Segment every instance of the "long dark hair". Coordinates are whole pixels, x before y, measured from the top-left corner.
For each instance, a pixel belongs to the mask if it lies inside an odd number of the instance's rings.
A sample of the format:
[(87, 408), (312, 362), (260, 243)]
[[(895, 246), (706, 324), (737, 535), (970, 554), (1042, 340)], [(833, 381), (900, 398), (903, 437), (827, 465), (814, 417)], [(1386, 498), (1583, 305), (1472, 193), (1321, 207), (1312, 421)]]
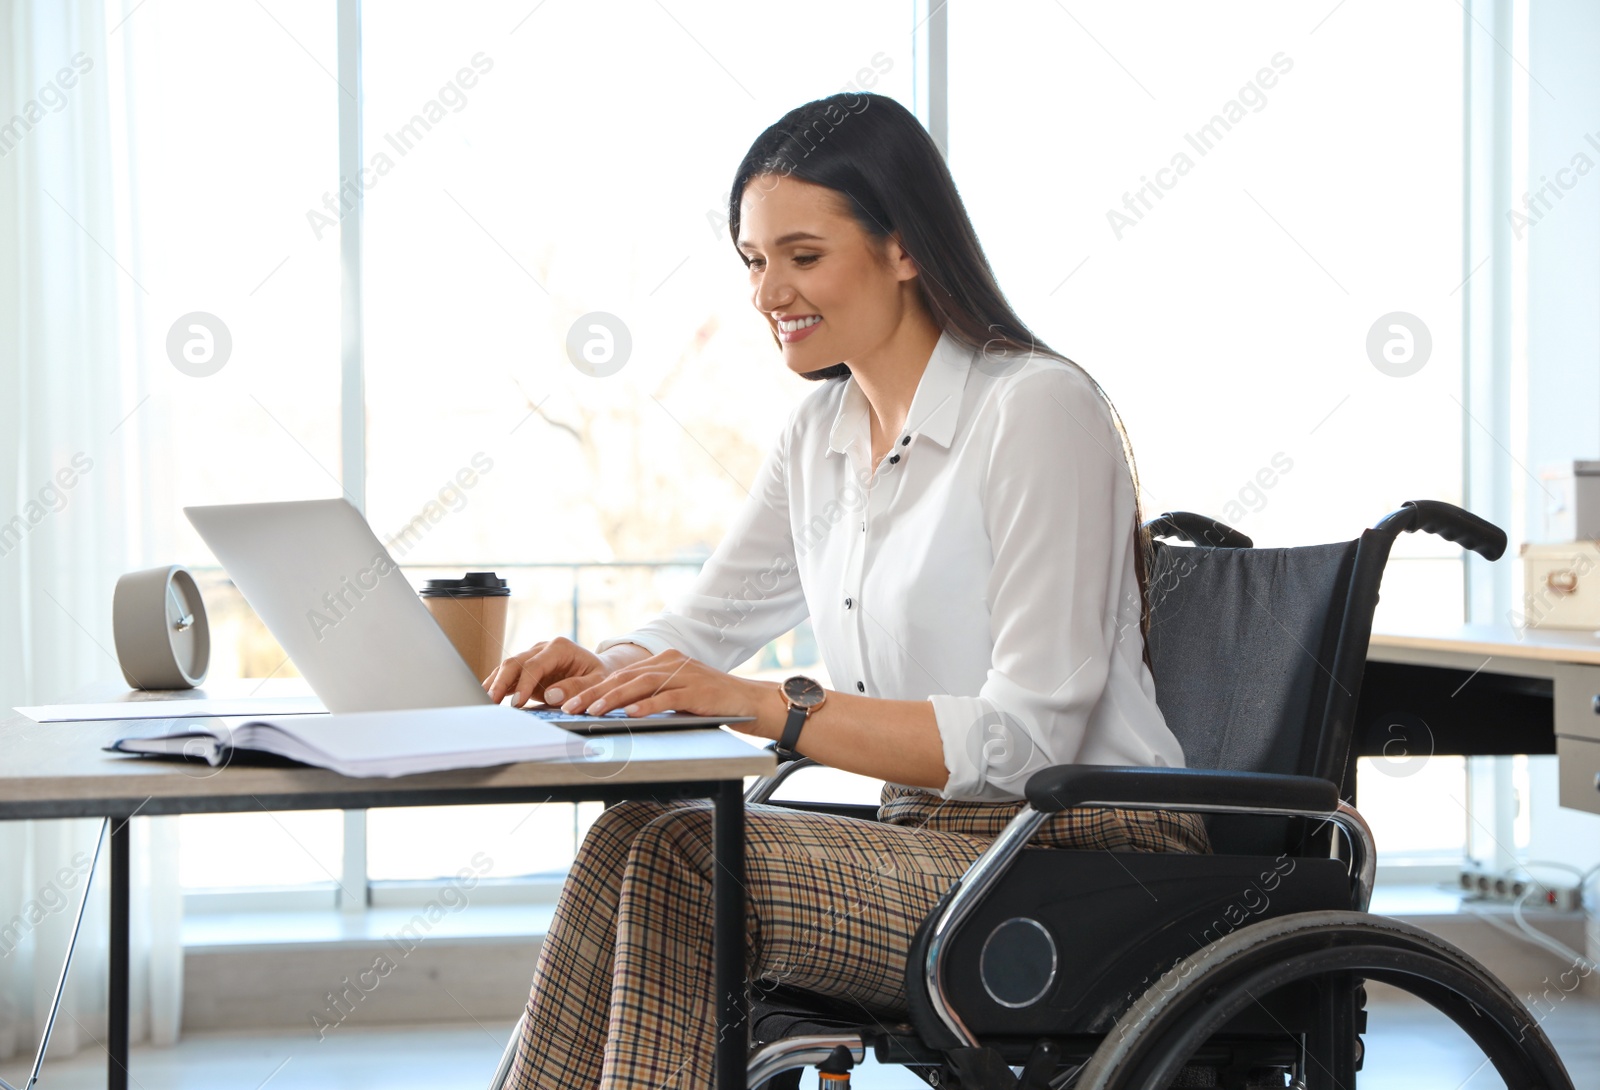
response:
[[(871, 239), (882, 245), (894, 234), (918, 267), (918, 294), (935, 322), (954, 338), (989, 355), (1028, 353), (1056, 358), (1082, 372), (1109, 407), (1127, 459), (1134, 492), (1135, 567), (1141, 596), (1140, 628), (1143, 659), (1153, 674), (1147, 643), (1153, 546), (1140, 514), (1138, 477), (1132, 449), (1119, 414), (1101, 386), (1078, 364), (1039, 341), (1013, 311), (996, 282), (943, 157), (923, 125), (898, 100), (877, 94), (843, 92), (796, 107), (759, 135), (740, 163), (729, 195), (729, 236), (747, 266), (750, 260), (738, 249), (742, 194), (753, 179), (766, 175), (788, 176), (838, 192), (846, 198), (854, 218)], [(813, 380), (844, 378), (851, 372), (843, 362), (803, 374)]]

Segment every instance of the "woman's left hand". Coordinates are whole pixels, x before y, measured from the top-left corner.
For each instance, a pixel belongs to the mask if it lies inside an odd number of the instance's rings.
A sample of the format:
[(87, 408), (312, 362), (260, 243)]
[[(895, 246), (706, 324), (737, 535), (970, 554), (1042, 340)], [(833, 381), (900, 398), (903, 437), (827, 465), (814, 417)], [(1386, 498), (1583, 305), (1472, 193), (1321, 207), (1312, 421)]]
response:
[(754, 716), (756, 722), (733, 725), (741, 732), (776, 738), (775, 723), (780, 731), (784, 705), (776, 683), (736, 677), (713, 668), (673, 648), (617, 670), (562, 703), (564, 712), (597, 715), (622, 707), (631, 718), (669, 709), (699, 715)]

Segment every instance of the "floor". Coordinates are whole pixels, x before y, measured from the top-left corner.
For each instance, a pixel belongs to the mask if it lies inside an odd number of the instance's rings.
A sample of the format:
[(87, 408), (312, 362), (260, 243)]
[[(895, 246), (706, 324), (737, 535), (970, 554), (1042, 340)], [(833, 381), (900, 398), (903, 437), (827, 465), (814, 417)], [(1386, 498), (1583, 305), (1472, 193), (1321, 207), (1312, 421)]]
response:
[[(267, 1033), (252, 1036), (193, 1034), (172, 1049), (136, 1049), (129, 1067), (134, 1090), (434, 1090), (449, 1088), (477, 1089), (486, 1085), (510, 1031), (510, 1024), (470, 1024), (354, 1030), (319, 1041), (313, 1034)], [(1368, 1058), (1360, 1080), (1360, 1090), (1488, 1090), (1504, 1086), (1461, 1031), (1427, 1007), (1397, 992), (1374, 997), (1369, 1006)], [(1600, 1087), (1600, 1000), (1572, 995), (1546, 1009), (1541, 1023), (1567, 1064), (1575, 1087)], [(41, 1076), (40, 1090), (87, 1090), (104, 1085), (104, 1057), (83, 1052), (71, 1059), (49, 1063)], [(853, 1079), (856, 1090), (916, 1090), (925, 1084), (902, 1069), (878, 1067), (869, 1063)], [(0, 1070), (0, 1076), (19, 1086), (27, 1078), (14, 1059)]]

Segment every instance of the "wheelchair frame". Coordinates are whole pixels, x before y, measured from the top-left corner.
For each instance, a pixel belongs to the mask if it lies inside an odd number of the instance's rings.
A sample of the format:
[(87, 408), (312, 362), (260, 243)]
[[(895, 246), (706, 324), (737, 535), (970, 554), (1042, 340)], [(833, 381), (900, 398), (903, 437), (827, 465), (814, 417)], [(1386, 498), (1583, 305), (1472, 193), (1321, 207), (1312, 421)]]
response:
[[(1360, 1061), (1361, 979), (1383, 979), (1421, 996), (1466, 1029), (1510, 1084), (1571, 1090), (1571, 1081), (1544, 1032), (1507, 988), (1467, 954), (1425, 932), (1367, 912), (1376, 875), (1376, 847), (1371, 830), (1356, 808), (1341, 800), (1341, 786), (1353, 781), (1352, 726), (1379, 587), (1392, 542), (1403, 532), (1433, 532), (1493, 560), (1503, 554), (1507, 538), (1499, 528), (1456, 506), (1438, 501), (1408, 501), (1360, 536), (1346, 590), (1328, 693), (1313, 765), (1320, 777), (1203, 769), (1061, 765), (1034, 773), (1026, 787), (1028, 803), (970, 866), (925, 920), (908, 957), (907, 988), (912, 1023), (877, 1034), (857, 1029), (787, 1036), (751, 1050), (746, 1085), (797, 1086), (798, 1070), (811, 1065), (839, 1073), (863, 1061), (870, 1044), (880, 1061), (906, 1064), (932, 1085), (975, 1090), (1119, 1090), (1172, 1085), (1195, 1050), (1259, 993), (1310, 979), (1332, 982), (1317, 988), (1317, 1031), (1305, 1033), (1297, 1087), (1352, 1089)], [(1084, 1063), (1063, 1075), (1061, 1049), (1048, 1036), (1036, 1038), (1025, 1056), (988, 1046), (965, 1023), (947, 986), (954, 938), (1019, 859), (1039, 826), (1057, 811), (1079, 806), (1153, 809), (1307, 819), (1339, 829), (1349, 850), (1345, 861), (1330, 836), (1329, 858), (1347, 862), (1349, 908), (1272, 916), (1239, 928), (1168, 967), (1178, 983), (1166, 988), (1159, 979), (1132, 1001)], [(1216, 521), (1186, 512), (1167, 512), (1144, 524), (1151, 533), (1213, 548), (1252, 548), (1250, 538)], [(792, 774), (817, 762), (800, 756), (747, 790), (746, 803), (765, 803)], [(871, 818), (876, 808), (799, 803), (796, 807)], [(520, 1019), (490, 1089), (500, 1088), (521, 1033)], [(1016, 1059), (1024, 1060), (1020, 1077), (1010, 1071)]]
[[(1462, 951), (1417, 929), (1367, 913), (1375, 877), (1376, 847), (1370, 828), (1330, 778), (1192, 769), (1062, 766), (1037, 772), (1027, 785), (1028, 804), (966, 871), (914, 944), (907, 976), (912, 1008), (920, 991), (955, 1047), (942, 1049), (960, 1086), (1045, 1090), (1058, 1057), (1037, 1045), (1019, 1078), (965, 1025), (946, 986), (952, 940), (1018, 858), (1037, 829), (1052, 813), (1074, 805), (1308, 818), (1341, 829), (1349, 849), (1350, 911), (1304, 913), (1265, 919), (1233, 932), (1178, 964), (1183, 985), (1157, 994), (1159, 981), (1133, 1002), (1087, 1064), (1071, 1074), (1074, 1088), (1167, 1086), (1205, 1035), (1195, 1030), (1222, 1026), (1218, 1011), (1233, 1010), (1252, 985), (1234, 980), (1228, 1003), (1214, 995), (1222, 977), (1253, 951), (1273, 962), (1313, 927), (1337, 937), (1379, 933), (1388, 945), (1381, 956), (1340, 950), (1346, 969), (1318, 969), (1327, 975), (1362, 971), (1419, 993), (1471, 1033), (1500, 1070), (1531, 1085), (1571, 1088), (1570, 1080), (1544, 1033), (1506, 987)], [(1457, 507), (1437, 501), (1409, 501), (1361, 535), (1350, 574), (1314, 767), (1347, 783), (1353, 778), (1352, 726), (1379, 587), (1392, 543), (1400, 533), (1420, 530), (1440, 535), (1494, 560), (1504, 553), (1505, 535), (1497, 527)], [(768, 1043), (753, 1051), (746, 1075), (753, 1088), (797, 1066), (863, 1059), (868, 1041), (859, 1032), (800, 1036)], [(1167, 512), (1144, 524), (1150, 532), (1216, 548), (1252, 548), (1249, 537), (1220, 523), (1188, 512)], [(1353, 1088), (1359, 1051), (1355, 1010), (1328, 1029), (1349, 1034), (1353, 1048), (1327, 1058), (1308, 1083)], [(746, 802), (764, 803), (789, 776), (815, 762), (800, 757), (751, 787)], [(1206, 992), (1206, 1015), (1197, 1014), (1194, 996)], [(1411, 966), (1410, 977), (1393, 967), (1401, 962)], [(1360, 987), (1351, 979), (1348, 990), (1353, 1001)], [(1454, 991), (1439, 981), (1452, 978)]]

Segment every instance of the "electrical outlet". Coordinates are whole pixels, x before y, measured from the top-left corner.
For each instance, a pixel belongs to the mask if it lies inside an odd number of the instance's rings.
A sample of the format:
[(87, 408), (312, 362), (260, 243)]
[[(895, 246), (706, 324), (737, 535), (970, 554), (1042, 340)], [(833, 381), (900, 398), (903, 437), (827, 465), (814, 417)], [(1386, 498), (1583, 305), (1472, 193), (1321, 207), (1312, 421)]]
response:
[(1576, 911), (1582, 908), (1581, 892), (1577, 886), (1550, 885), (1524, 877), (1476, 869), (1465, 869), (1460, 874), (1459, 883), (1461, 891), (1471, 899), (1509, 903), (1515, 903), (1527, 895), (1524, 906), (1539, 906), (1561, 911)]

